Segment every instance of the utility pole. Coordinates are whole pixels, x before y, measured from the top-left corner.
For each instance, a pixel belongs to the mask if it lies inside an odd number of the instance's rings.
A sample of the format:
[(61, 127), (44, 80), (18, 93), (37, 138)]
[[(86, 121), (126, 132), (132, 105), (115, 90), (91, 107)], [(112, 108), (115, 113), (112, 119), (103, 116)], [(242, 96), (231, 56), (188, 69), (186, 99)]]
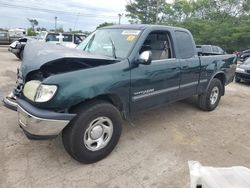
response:
[(121, 23), (121, 19), (123, 15), (123, 14), (120, 13), (118, 14), (119, 18), (119, 26)]
[(57, 29), (57, 16), (55, 16), (55, 33)]

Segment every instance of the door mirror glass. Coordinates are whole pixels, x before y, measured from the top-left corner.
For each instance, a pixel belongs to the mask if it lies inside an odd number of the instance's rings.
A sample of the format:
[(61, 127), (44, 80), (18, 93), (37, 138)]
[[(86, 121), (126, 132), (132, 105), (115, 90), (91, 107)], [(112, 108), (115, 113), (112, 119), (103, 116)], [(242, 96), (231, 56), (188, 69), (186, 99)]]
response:
[(138, 62), (140, 64), (148, 65), (151, 64), (152, 60), (152, 52), (150, 51), (145, 51), (141, 53), (139, 57)]

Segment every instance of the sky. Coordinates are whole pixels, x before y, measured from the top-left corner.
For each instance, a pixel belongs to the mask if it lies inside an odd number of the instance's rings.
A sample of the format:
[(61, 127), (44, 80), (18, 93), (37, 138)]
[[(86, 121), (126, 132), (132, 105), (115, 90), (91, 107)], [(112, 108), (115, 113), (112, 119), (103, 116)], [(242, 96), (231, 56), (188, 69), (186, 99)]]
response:
[[(93, 31), (100, 24), (104, 22), (111, 22), (118, 23), (118, 13), (125, 14), (125, 7), (128, 0), (38, 0), (0, 0), (0, 28), (4, 28), (8, 29), (13, 28), (26, 28), (31, 26), (27, 18), (36, 19), (39, 23), (38, 27), (44, 27), (48, 29), (54, 29), (55, 25), (55, 15), (57, 18), (57, 27), (63, 27), (66, 32), (70, 28), (76, 30), (89, 31)], [(127, 17), (122, 16), (121, 23), (124, 24), (128, 23)]]

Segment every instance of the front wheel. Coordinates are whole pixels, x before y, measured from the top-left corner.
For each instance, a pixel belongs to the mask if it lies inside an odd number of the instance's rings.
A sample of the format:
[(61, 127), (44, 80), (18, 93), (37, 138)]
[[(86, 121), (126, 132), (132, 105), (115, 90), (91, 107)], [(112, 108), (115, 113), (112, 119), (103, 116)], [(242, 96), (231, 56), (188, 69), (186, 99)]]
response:
[(207, 111), (211, 111), (215, 109), (218, 105), (222, 94), (223, 88), (224, 87), (222, 83), (219, 79), (215, 78), (210, 82), (210, 84), (207, 90), (204, 94), (200, 95), (198, 99), (198, 104), (201, 109)]
[(106, 157), (114, 148), (117, 144), (119, 140), (121, 134), (122, 128), (122, 120), (120, 112), (111, 104), (106, 102), (100, 101), (96, 101), (85, 105), (84, 107), (79, 109), (77, 117), (64, 129), (62, 137), (63, 137), (63, 143), (66, 150), (73, 158), (80, 162), (87, 163), (92, 163), (102, 159)]

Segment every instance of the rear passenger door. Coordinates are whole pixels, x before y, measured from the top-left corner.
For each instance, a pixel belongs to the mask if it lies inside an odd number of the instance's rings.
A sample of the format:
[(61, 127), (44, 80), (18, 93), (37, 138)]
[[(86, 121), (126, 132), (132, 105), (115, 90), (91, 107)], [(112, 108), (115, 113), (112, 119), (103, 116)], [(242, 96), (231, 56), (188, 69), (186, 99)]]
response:
[(180, 89), (179, 98), (181, 99), (189, 97), (197, 93), (197, 88), (199, 83), (200, 69), (200, 60), (197, 54), (196, 48), (191, 34), (189, 32), (176, 30), (175, 33), (176, 42), (176, 46), (178, 53), (177, 59), (178, 58), (179, 59), (181, 67), (180, 85)]

